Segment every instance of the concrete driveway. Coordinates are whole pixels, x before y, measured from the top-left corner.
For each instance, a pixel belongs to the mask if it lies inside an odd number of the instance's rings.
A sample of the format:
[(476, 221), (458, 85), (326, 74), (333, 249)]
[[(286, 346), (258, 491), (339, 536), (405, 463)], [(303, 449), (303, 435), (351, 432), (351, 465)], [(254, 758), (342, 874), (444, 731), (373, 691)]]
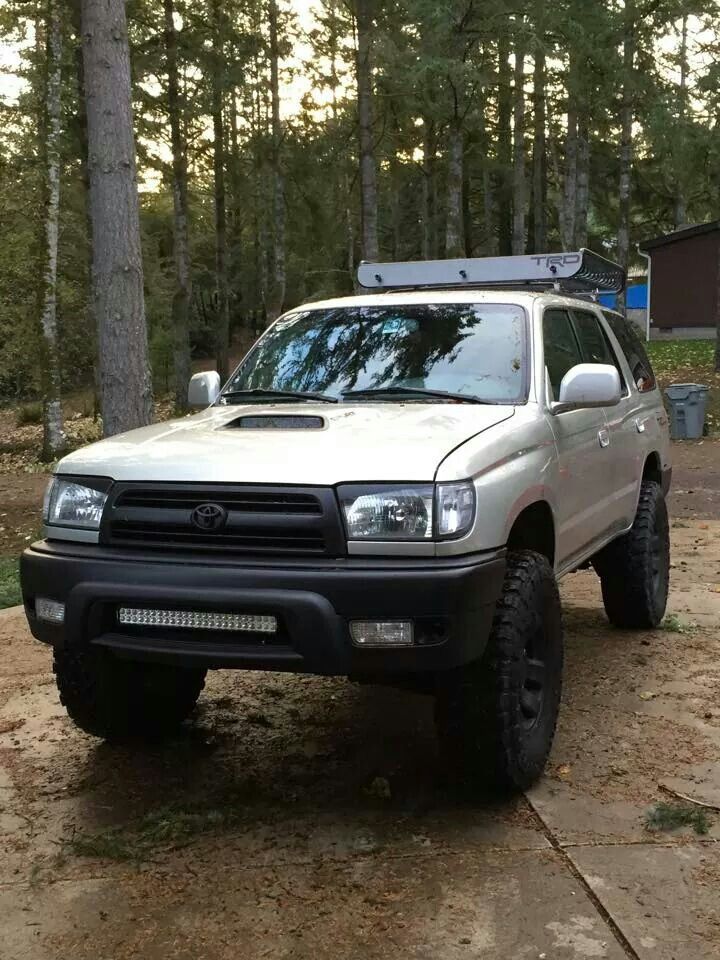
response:
[(563, 713), (548, 776), (527, 796), (511, 803), (470, 802), (454, 795), (442, 781), (427, 699), (322, 679), (219, 673), (211, 677), (195, 720), (174, 743), (136, 753), (109, 747), (79, 733), (66, 718), (55, 693), (48, 651), (31, 640), (18, 609), (0, 615), (0, 959), (160, 958), (167, 960), (378, 958), (519, 960), (640, 957), (644, 960), (709, 960), (720, 955), (720, 827), (714, 810), (692, 805), (704, 834), (687, 827), (650, 833), (643, 818), (657, 802), (677, 803), (677, 793), (720, 808), (720, 522), (685, 519), (675, 524), (671, 629), (637, 635), (611, 630), (604, 619), (595, 575), (579, 573), (564, 583), (568, 653)]

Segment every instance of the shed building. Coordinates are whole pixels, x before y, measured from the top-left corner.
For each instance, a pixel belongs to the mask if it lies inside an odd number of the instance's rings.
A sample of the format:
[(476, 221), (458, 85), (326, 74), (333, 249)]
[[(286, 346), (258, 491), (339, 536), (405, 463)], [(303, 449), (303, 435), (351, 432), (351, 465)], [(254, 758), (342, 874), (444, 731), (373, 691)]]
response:
[(720, 220), (684, 228), (640, 244), (640, 250), (650, 256), (649, 285), (650, 338), (685, 338), (692, 339), (713, 338), (716, 329), (720, 304)]

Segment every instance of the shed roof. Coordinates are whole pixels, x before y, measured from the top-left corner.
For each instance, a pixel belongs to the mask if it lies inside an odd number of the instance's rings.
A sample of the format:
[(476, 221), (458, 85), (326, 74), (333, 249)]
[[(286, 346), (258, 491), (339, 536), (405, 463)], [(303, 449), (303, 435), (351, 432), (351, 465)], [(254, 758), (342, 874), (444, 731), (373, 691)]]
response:
[(646, 251), (652, 250), (670, 244), (686, 240), (705, 234), (714, 232), (720, 230), (720, 220), (688, 226), (656, 238), (645, 241), (640, 243), (640, 249)]

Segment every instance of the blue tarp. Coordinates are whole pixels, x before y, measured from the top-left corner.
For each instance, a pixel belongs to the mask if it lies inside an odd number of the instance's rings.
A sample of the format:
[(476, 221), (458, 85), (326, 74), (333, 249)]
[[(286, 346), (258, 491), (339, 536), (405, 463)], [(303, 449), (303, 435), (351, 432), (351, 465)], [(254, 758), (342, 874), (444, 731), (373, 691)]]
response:
[[(646, 283), (644, 284), (638, 284), (628, 287), (626, 303), (627, 309), (646, 310), (647, 308), (648, 288)], [(599, 301), (602, 305), (612, 309), (616, 309), (617, 303), (617, 296), (613, 293), (599, 296)]]

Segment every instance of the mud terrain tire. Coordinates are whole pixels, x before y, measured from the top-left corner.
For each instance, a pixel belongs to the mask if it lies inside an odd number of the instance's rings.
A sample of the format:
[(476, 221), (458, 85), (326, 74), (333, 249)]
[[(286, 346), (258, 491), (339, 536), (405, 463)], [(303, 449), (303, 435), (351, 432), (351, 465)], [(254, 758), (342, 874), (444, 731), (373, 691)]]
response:
[(544, 556), (529, 550), (509, 554), (503, 593), (498, 601), (491, 634), (482, 659), (453, 673), (441, 684), (436, 701), (436, 722), (442, 750), (456, 776), (469, 785), (507, 793), (526, 789), (542, 774), (552, 745), (560, 704), (563, 662), (563, 633), (560, 600), (552, 567)]
[(659, 625), (665, 614), (668, 595), (670, 560), (669, 524), (666, 504), (660, 485), (653, 481), (644, 481), (641, 486), (638, 508), (633, 526), (629, 532), (605, 548), (593, 562), (601, 580), (604, 605), (609, 620), (616, 627), (628, 629), (653, 629)]
[(172, 734), (193, 710), (204, 685), (206, 671), (162, 664), (128, 661), (113, 657), (107, 650), (55, 650), (53, 666), (61, 702), (76, 725), (87, 733), (111, 741), (136, 739), (157, 740)]

